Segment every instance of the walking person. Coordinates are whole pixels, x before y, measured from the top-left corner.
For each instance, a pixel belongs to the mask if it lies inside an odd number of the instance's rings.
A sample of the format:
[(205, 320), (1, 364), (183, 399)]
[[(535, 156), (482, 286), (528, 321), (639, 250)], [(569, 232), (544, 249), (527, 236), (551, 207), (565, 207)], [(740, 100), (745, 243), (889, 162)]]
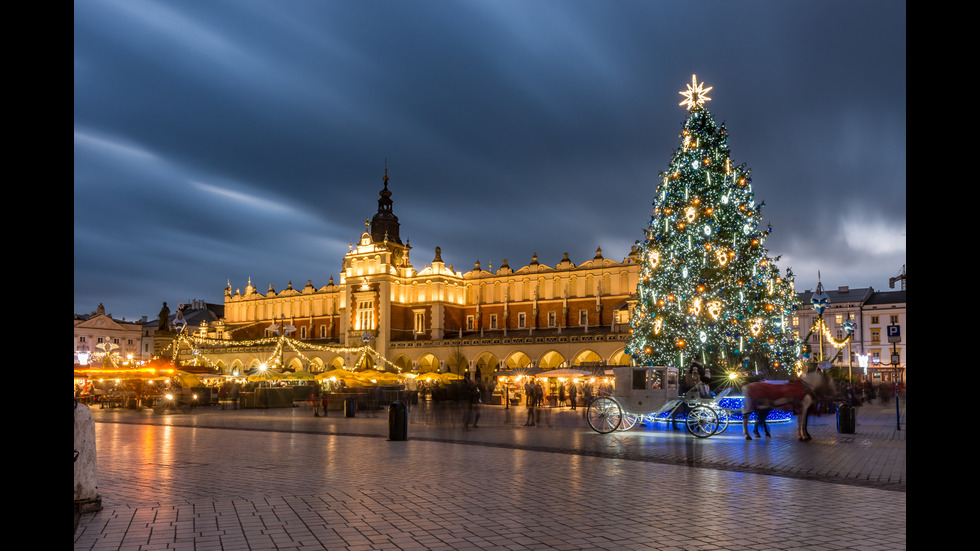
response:
[(571, 404), (571, 409), (576, 411), (577, 391), (577, 387), (574, 382), (571, 382), (569, 386), (569, 396)]
[(588, 407), (591, 402), (593, 398), (593, 391), (591, 385), (587, 381), (584, 385), (584, 393), (585, 403), (586, 407), (583, 410), (583, 417), (587, 416)]
[(564, 383), (559, 383), (558, 396), (558, 404), (559, 408), (564, 408), (566, 401), (566, 396), (565, 387)]
[(469, 381), (468, 388), (468, 395), (469, 407), (466, 416), (464, 427), (468, 432), (472, 421), (473, 428), (478, 428), (478, 424), (480, 416), (480, 411), (479, 406), (481, 402), (481, 392), (479, 386)]

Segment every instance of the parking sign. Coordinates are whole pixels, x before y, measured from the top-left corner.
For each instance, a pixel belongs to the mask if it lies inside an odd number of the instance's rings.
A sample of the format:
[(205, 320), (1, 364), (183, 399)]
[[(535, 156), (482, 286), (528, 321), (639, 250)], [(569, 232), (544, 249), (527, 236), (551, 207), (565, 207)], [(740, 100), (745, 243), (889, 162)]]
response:
[(887, 325), (887, 341), (890, 343), (901, 343), (901, 333), (899, 325)]

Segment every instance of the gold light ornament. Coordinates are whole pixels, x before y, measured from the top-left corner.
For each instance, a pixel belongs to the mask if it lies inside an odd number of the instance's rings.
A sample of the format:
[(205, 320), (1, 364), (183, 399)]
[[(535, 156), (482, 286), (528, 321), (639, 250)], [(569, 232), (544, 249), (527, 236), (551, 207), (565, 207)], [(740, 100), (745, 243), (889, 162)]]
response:
[(660, 260), (660, 255), (659, 251), (653, 250), (648, 253), (648, 261), (651, 267), (655, 269), (658, 267)]
[(715, 251), (715, 255), (718, 262), (720, 266), (725, 266), (728, 261), (728, 256), (726, 251), (720, 249)]
[(708, 312), (714, 320), (718, 319), (721, 311), (722, 305), (720, 301), (712, 301), (708, 303)]

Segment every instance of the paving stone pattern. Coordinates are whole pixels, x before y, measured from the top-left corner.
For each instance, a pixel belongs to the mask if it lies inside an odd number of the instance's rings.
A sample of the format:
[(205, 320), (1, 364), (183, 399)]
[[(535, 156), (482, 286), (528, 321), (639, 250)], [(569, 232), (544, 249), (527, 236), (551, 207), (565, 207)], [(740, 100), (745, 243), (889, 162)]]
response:
[(856, 435), (838, 435), (833, 415), (810, 419), (814, 442), (797, 442), (794, 425), (775, 426), (772, 438), (745, 442), (739, 426), (705, 440), (658, 426), (600, 436), (586, 427), (579, 411), (544, 411), (537, 426), (524, 428), (524, 408), (482, 407), (479, 429), (464, 430), (465, 409), (413, 408), (409, 414), (408, 441), (387, 441), (387, 412), (359, 412), (355, 418), (343, 418), (335, 411), (327, 418), (314, 418), (307, 407), (272, 410), (221, 410), (213, 406), (186, 413), (160, 415), (145, 411), (94, 409), (102, 512), (84, 514), (74, 537), (75, 550), (454, 549), (581, 549), (744, 550), (748, 549), (855, 550), (905, 549), (905, 407), (897, 420), (894, 405), (859, 407)]

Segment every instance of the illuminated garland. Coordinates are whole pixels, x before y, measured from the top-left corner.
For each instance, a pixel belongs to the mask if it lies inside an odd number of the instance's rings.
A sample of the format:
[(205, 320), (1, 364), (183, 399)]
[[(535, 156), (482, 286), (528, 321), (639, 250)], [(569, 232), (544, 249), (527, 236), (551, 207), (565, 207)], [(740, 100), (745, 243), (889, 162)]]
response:
[(824, 338), (834, 347), (839, 349), (844, 347), (851, 339), (853, 335), (848, 333), (848, 336), (840, 340), (835, 338), (830, 331), (830, 330), (821, 316), (816, 318), (816, 319), (806, 340), (813, 334), (814, 330), (822, 332)]
[(177, 334), (175, 338), (163, 352), (170, 352), (173, 363), (177, 363), (180, 350), (185, 349), (190, 350), (194, 358), (194, 365), (199, 365), (197, 361), (203, 361), (205, 365), (213, 369), (219, 368), (218, 364), (202, 352), (201, 348), (219, 349), (217, 353), (222, 353), (221, 349), (226, 349), (248, 347), (258, 347), (275, 345), (270, 355), (273, 359), (272, 366), (281, 366), (279, 360), (285, 347), (294, 352), (307, 364), (311, 363), (311, 359), (304, 353), (314, 351), (341, 354), (358, 354), (358, 359), (352, 365), (358, 365), (363, 362), (369, 353), (374, 355), (376, 362), (392, 368), (398, 372), (402, 372), (402, 368), (393, 363), (370, 346), (348, 347), (339, 346), (319, 345), (287, 337), (268, 337), (256, 339), (233, 341), (195, 336), (181, 332)]

